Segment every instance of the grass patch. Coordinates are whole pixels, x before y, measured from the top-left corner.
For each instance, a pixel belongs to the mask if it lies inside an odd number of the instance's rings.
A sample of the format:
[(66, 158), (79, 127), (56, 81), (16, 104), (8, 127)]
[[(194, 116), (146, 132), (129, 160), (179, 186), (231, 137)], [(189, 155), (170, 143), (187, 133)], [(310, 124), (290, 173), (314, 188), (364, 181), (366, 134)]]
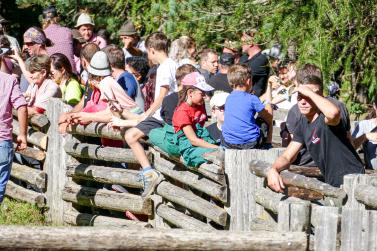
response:
[(0, 207), (0, 224), (7, 225), (22, 225), (41, 226), (46, 225), (45, 218), (43, 214), (42, 210), (35, 206), (28, 203), (21, 202), (7, 198), (6, 197)]

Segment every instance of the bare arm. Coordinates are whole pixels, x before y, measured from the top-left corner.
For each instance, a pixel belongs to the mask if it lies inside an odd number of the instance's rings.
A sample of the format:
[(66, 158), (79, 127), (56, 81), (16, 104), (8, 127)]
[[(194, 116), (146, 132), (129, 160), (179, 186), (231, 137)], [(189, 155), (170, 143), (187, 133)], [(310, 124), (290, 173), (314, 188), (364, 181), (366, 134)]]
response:
[(11, 55), (10, 57), (17, 61), (21, 70), (25, 77), (28, 82), (31, 83), (33, 82), (31, 78), (30, 79), (30, 75), (29, 71), (26, 70), (26, 65), (24, 61), (21, 57), (18, 51), (16, 50), (14, 50), (14, 55)]
[(184, 126), (182, 130), (192, 145), (194, 146), (206, 148), (210, 148), (214, 149), (219, 147), (218, 146), (213, 144), (211, 144), (200, 138), (198, 138), (196, 134), (191, 125)]
[(291, 141), (287, 148), (282, 155), (278, 157), (268, 172), (267, 175), (268, 186), (272, 189), (277, 192), (282, 192), (285, 187), (283, 183), (282, 179), (279, 173), (283, 170), (289, 168), (290, 164), (296, 159), (297, 155), (300, 150), (302, 146), (302, 144), (295, 141)]
[(27, 146), (27, 139), (26, 141), (27, 136), (27, 132), (28, 114), (28, 110), (26, 106), (22, 106), (17, 109), (17, 110), (19, 125), (19, 132), (20, 132), (17, 138), (17, 150), (22, 150), (26, 148)]

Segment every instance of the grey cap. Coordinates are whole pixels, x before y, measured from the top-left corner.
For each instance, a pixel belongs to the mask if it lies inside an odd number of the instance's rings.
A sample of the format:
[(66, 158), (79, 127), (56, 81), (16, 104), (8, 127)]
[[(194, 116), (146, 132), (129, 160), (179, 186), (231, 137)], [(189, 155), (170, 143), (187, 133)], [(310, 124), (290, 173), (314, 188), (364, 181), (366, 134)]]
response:
[(7, 23), (9, 23), (9, 21), (4, 18), (4, 17), (0, 15), (0, 24)]
[(124, 36), (134, 35), (138, 34), (132, 21), (129, 20), (125, 22), (121, 27), (119, 31), (119, 35), (126, 35)]

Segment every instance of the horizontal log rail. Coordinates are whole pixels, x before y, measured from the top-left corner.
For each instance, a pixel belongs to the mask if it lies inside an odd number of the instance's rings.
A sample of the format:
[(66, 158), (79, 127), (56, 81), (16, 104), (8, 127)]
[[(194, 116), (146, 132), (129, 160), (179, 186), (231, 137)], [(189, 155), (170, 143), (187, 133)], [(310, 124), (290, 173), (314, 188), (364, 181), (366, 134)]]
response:
[[(46, 157), (46, 153), (44, 151), (36, 149), (31, 147), (27, 147), (26, 149), (22, 150), (17, 150), (16, 152), (24, 156), (32, 158), (39, 161), (44, 161)], [(16, 148), (17, 144), (15, 143), (13, 143), (13, 147)]]
[[(50, 124), (50, 123), (46, 115), (42, 114), (34, 114), (29, 120), (29, 124), (43, 132), (46, 132)], [(13, 109), (12, 112), (13, 116), (17, 118), (18, 118), (17, 110)]]
[(164, 181), (158, 185), (157, 190), (157, 194), (168, 200), (180, 205), (197, 213), (204, 216), (213, 221), (221, 225), (222, 226), (226, 226), (228, 217), (227, 212), (223, 209), (214, 204), (213, 204), (194, 194), (179, 187)]
[[(320, 193), (325, 196), (335, 198), (341, 200), (346, 199), (346, 194), (343, 189), (337, 188), (313, 178), (306, 177), (302, 175), (293, 173), (289, 171), (285, 170), (280, 173), (284, 183), (289, 186), (293, 186), (307, 189), (315, 191)], [(250, 164), (250, 171), (256, 175), (260, 177), (266, 177), (267, 172), (271, 165), (267, 163), (260, 161), (252, 161)]]
[[(37, 146), (44, 150), (48, 149), (47, 148), (48, 138), (46, 134), (41, 132), (37, 131), (30, 127), (28, 127), (27, 134), (27, 142)], [(18, 136), (19, 134), (19, 125), (18, 121), (14, 120), (13, 120), (12, 124), (13, 128), (13, 133)]]
[(68, 182), (65, 186), (62, 195), (63, 200), (75, 203), (80, 205), (87, 206), (92, 207), (90, 206), (111, 210), (120, 211), (122, 212), (129, 211), (137, 214), (152, 215), (152, 202), (150, 198), (143, 198), (139, 196), (133, 194), (123, 193), (118, 193), (113, 191), (109, 191), (104, 189), (99, 189), (88, 187), (78, 185), (73, 182)]
[(165, 220), (175, 226), (183, 229), (201, 231), (211, 231), (215, 230), (214, 228), (207, 224), (194, 218), (183, 213), (169, 206), (164, 204), (160, 204), (157, 208), (156, 213)]
[(124, 135), (127, 128), (126, 128), (119, 130), (115, 130), (109, 127), (108, 127), (106, 123), (91, 123), (87, 125), (73, 125), (68, 127), (67, 131), (72, 134), (77, 134), (85, 136), (97, 137), (110, 138), (108, 139), (119, 140), (124, 140)]
[(33, 249), (56, 250), (231, 250), (242, 251), (246, 250), (253, 251), (257, 250), (261, 251), (292, 250), (298, 251), (307, 250), (307, 237), (305, 233), (301, 232), (291, 232), (283, 233), (259, 231), (241, 233), (224, 231), (208, 232), (192, 231), (176, 229), (169, 230), (139, 229), (128, 229), (105, 227), (32, 227), (2, 226), (0, 233), (0, 249)]
[(12, 166), (11, 172), (11, 176), (23, 181), (25, 181), (43, 191), (46, 187), (47, 177), (46, 173), (40, 170), (29, 167), (25, 165), (21, 165), (17, 163), (13, 163)]
[(180, 182), (207, 194), (219, 201), (226, 203), (227, 201), (227, 187), (218, 184), (206, 178), (201, 178), (199, 175), (187, 170), (187, 168), (176, 165), (167, 160), (160, 158), (156, 158), (154, 164), (156, 169), (163, 174), (172, 178)]
[(45, 207), (46, 203), (45, 196), (42, 194), (25, 188), (16, 184), (9, 180), (7, 184), (6, 192), (6, 196), (21, 201), (27, 202), (31, 204), (35, 205), (41, 208)]
[(82, 164), (81, 163), (77, 165), (69, 165), (67, 168), (67, 177), (73, 177), (81, 179), (89, 180), (93, 180), (99, 182), (109, 184), (117, 184), (122, 185), (128, 187), (139, 188), (143, 188), (142, 182), (138, 176), (139, 171), (126, 169), (101, 166)]
[(264, 188), (257, 190), (255, 194), (255, 201), (262, 206), (267, 209), (276, 214), (278, 213), (279, 205), (279, 204), (283, 199), (285, 197), (283, 194), (274, 192), (271, 190), (267, 188)]
[(355, 195), (354, 195), (356, 199), (357, 200), (363, 204), (367, 205), (369, 207), (373, 208), (377, 208), (377, 187), (370, 185), (363, 185), (359, 184), (355, 189)]
[(96, 215), (78, 212), (72, 209), (64, 212), (64, 219), (65, 223), (72, 225), (83, 226), (92, 226), (99, 227), (104, 226), (121, 227), (133, 229), (151, 228), (152, 227), (149, 223), (140, 221), (134, 221), (125, 219)]
[(137, 164), (138, 162), (131, 149), (120, 148), (110, 147), (103, 147), (98, 145), (92, 144), (74, 142), (70, 141), (65, 144), (64, 148), (66, 153), (74, 157), (89, 159), (103, 160), (105, 161), (121, 163), (133, 163)]

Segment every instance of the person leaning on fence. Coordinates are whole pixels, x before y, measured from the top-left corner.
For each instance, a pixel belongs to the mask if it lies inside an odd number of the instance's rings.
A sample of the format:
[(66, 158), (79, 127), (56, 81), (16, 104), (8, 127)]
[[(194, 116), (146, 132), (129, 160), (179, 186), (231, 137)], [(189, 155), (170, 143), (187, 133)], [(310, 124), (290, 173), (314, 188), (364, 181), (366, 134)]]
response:
[[(272, 137), (272, 108), (270, 103), (271, 99), (271, 95), (268, 96), (266, 104), (264, 106), (256, 95), (248, 93), (252, 88), (251, 74), (247, 66), (237, 64), (230, 67), (228, 74), (228, 79), (233, 90), (227, 99), (225, 105), (224, 122), (222, 129), (223, 140), (221, 144), (226, 148), (235, 149), (247, 149), (260, 148), (265, 146), (270, 148)], [(254, 117), (257, 112), (259, 117), (258, 124)], [(267, 89), (270, 89), (269, 84)]]
[(301, 148), (305, 145), (316, 164), (318, 165), (324, 177), (324, 181), (333, 186), (338, 187), (343, 184), (343, 178), (345, 174), (360, 173), (364, 173), (364, 168), (358, 155), (352, 145), (347, 135), (347, 126), (342, 118), (340, 107), (322, 96), (323, 88), (322, 80), (316, 76), (310, 75), (304, 75), (297, 79), (299, 85), (298, 90), (298, 107), (302, 115), (294, 132), (292, 140), (284, 152), (275, 162), (267, 173), (267, 178), (269, 187), (278, 192), (282, 192), (284, 185), (281, 177), (279, 173), (283, 170), (289, 168), (290, 164), (294, 161)]
[(51, 62), (51, 74), (54, 80), (59, 86), (62, 94), (62, 98), (63, 102), (69, 105), (74, 106), (79, 103), (81, 99), (83, 94), (83, 90), (80, 85), (75, 75), (72, 70), (72, 67), (68, 58), (64, 54), (60, 53), (56, 53), (50, 56)]
[(175, 141), (186, 165), (192, 167), (197, 167), (201, 164), (207, 162), (201, 155), (208, 152), (212, 152), (219, 147), (213, 143), (216, 143), (210, 136), (209, 132), (204, 128), (204, 124), (207, 119), (204, 103), (205, 92), (213, 91), (213, 88), (206, 83), (204, 77), (196, 71), (185, 76), (182, 80), (182, 89), (179, 93), (179, 104), (174, 113), (172, 121), (175, 134)]
[(21, 92), (17, 79), (10, 75), (0, 71), (0, 91), (1, 95), (0, 104), (0, 205), (4, 198), (7, 183), (9, 179), (13, 157), (12, 129), (12, 123), (13, 119), (12, 114), (12, 108), (17, 110), (19, 125), (19, 134), (17, 137), (17, 150), (24, 150), (27, 146), (27, 140), (26, 142), (27, 134), (27, 104), (25, 99)]
[(373, 106), (371, 114), (369, 119), (363, 120), (358, 123), (352, 133), (353, 140), (353, 144), (356, 150), (362, 145), (362, 148), (364, 152), (364, 157), (365, 163), (367, 168), (372, 169), (377, 169), (377, 118), (376, 114), (377, 110), (377, 95), (373, 101)]
[(143, 197), (149, 196), (153, 191), (155, 187), (162, 178), (161, 174), (152, 167), (145, 152), (143, 147), (139, 141), (142, 138), (148, 135), (151, 130), (155, 128), (163, 127), (164, 123), (160, 115), (160, 110), (162, 102), (165, 96), (177, 91), (177, 86), (175, 78), (175, 73), (177, 68), (177, 64), (172, 59), (168, 58), (167, 54), (169, 47), (169, 42), (166, 36), (160, 32), (152, 33), (147, 39), (145, 44), (148, 52), (148, 59), (154, 64), (159, 64), (156, 76), (156, 83), (154, 97), (154, 101), (149, 108), (143, 115), (140, 123), (136, 126), (128, 130), (125, 135), (125, 139), (135, 155), (142, 168), (140, 175), (144, 185)]
[(229, 95), (229, 93), (221, 91), (216, 91), (212, 97), (210, 101), (211, 113), (211, 118), (215, 118), (217, 122), (215, 122), (210, 125), (206, 127), (211, 137), (211, 138), (215, 140), (215, 144), (218, 145), (221, 143), (222, 135), (222, 127), (224, 122), (224, 118), (225, 104), (226, 100)]

